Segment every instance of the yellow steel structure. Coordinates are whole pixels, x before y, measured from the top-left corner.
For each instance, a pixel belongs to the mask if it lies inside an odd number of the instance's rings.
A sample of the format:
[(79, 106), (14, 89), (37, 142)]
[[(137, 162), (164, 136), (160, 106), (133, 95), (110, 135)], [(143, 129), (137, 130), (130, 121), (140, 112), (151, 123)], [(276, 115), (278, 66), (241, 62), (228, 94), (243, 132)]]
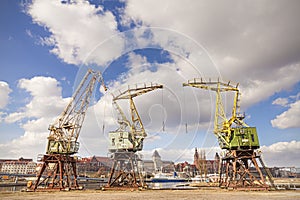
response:
[[(118, 121), (119, 125), (118, 129), (109, 133), (110, 137), (110, 141), (111, 145), (110, 150), (112, 152), (123, 149), (124, 150), (136, 152), (142, 150), (143, 146), (143, 140), (147, 135), (144, 128), (142, 121), (139, 115), (133, 99), (134, 98), (154, 90), (163, 88), (163, 86), (159, 84), (152, 83), (148, 84), (145, 83), (141, 85), (136, 85), (132, 87), (128, 87), (125, 91), (121, 92), (117, 95), (113, 96), (113, 105), (116, 110), (118, 114)], [(129, 100), (131, 120), (128, 120), (121, 108), (117, 102), (121, 100), (128, 100)]]
[[(183, 83), (183, 86), (189, 86), (202, 89), (209, 90), (216, 92), (216, 101), (214, 121), (214, 133), (217, 137), (219, 141), (220, 147), (224, 149), (254, 149), (259, 148), (259, 144), (257, 135), (255, 127), (249, 127), (243, 120), (244, 116), (240, 114), (240, 92), (238, 88), (239, 84), (233, 84), (229, 81), (230, 82), (222, 82), (218, 79), (217, 81), (205, 81), (201, 78), (199, 79), (195, 78), (196, 79), (189, 80), (187, 83)], [(234, 92), (234, 98), (233, 105), (230, 118), (227, 118), (223, 103), (222, 96), (223, 92)]]
[[(29, 186), (28, 191), (45, 190), (60, 190), (81, 189), (78, 184), (77, 179), (77, 173), (76, 166), (77, 158), (71, 155), (78, 153), (79, 148), (79, 144), (77, 141), (80, 133), (87, 109), (90, 103), (91, 97), (95, 87), (98, 82), (102, 84), (105, 89), (104, 81), (100, 72), (89, 69), (83, 78), (72, 97), (69, 103), (61, 114), (54, 123), (49, 126), (50, 134), (49, 132), (46, 154), (39, 157), (42, 164), (41, 170), (39, 171), (37, 179), (34, 184), (28, 184)], [(46, 177), (42, 182), (41, 178), (47, 170)]]
[[(265, 166), (260, 156), (260, 153), (254, 151), (259, 148), (259, 143), (257, 133), (255, 127), (249, 127), (243, 120), (245, 115), (240, 115), (239, 111), (240, 107), (239, 103), (240, 101), (240, 93), (238, 88), (239, 84), (233, 84), (230, 82), (222, 82), (218, 79), (217, 81), (198, 79), (195, 78), (182, 85), (185, 86), (189, 86), (202, 89), (209, 90), (216, 92), (216, 102), (214, 128), (214, 133), (218, 138), (221, 149), (226, 149), (225, 156), (222, 156), (220, 168), (220, 177), (219, 182), (221, 187), (240, 189), (268, 189), (269, 187), (259, 166), (257, 160), (259, 161), (270, 181), (271, 186), (274, 186), (272, 180), (272, 176), (269, 171)], [(230, 118), (227, 118), (222, 99), (222, 92), (234, 92), (234, 98), (232, 112)]]
[[(117, 95), (113, 96), (113, 105), (116, 110), (118, 114), (118, 121), (119, 125), (118, 129), (109, 133), (110, 146), (109, 150), (112, 154), (113, 164), (108, 181), (107, 188), (116, 187), (128, 187), (130, 188), (145, 187), (145, 186), (138, 162), (140, 159), (136, 152), (143, 150), (143, 141), (147, 135), (144, 128), (140, 115), (138, 113), (137, 109), (133, 100), (136, 97), (144, 94), (154, 90), (163, 88), (163, 85), (151, 83), (149, 84), (136, 85), (132, 87), (128, 87), (125, 91), (121, 92)], [(129, 100), (130, 111), (130, 115), (131, 119), (127, 119), (123, 111), (117, 102), (121, 100)]]

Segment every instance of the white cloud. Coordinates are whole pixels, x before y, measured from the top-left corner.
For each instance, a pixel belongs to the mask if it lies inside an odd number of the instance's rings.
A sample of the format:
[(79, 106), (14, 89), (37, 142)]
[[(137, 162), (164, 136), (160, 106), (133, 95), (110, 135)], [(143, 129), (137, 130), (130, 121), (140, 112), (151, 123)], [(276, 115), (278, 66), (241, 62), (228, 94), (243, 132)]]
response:
[[(62, 89), (59, 83), (56, 79), (49, 77), (43, 77), (40, 76), (29, 79), (20, 79), (18, 85), (20, 89), (23, 89), (30, 94), (29, 102), (24, 107), (20, 108), (20, 112), (11, 113), (5, 118), (5, 122), (8, 123), (20, 122), (19, 125), (24, 131), (23, 135), (6, 143), (0, 143), (0, 157), (5, 158), (17, 158), (21, 156), (36, 159), (37, 154), (41, 154), (45, 153), (47, 142), (47, 137), (49, 134), (48, 128), (65, 108), (65, 107), (70, 100), (70, 98), (62, 98)], [(107, 139), (107, 134), (102, 134), (102, 125), (105, 124), (105, 131), (110, 130), (114, 130), (115, 126), (115, 120), (112, 114), (111, 97), (108, 93), (96, 104), (88, 108), (79, 139), (80, 145), (81, 145), (79, 154), (83, 156), (99, 155), (99, 151), (101, 155), (107, 154), (107, 150), (108, 144)]]
[(25, 30), (25, 31), (28, 36), (32, 38), (34, 37), (30, 30), (28, 29)]
[(300, 106), (299, 95), (300, 93), (296, 94), (298, 95), (294, 95), (287, 97), (289, 98), (279, 98), (275, 99), (272, 103), (274, 105), (279, 105), (287, 108), (287, 110), (276, 116), (275, 119), (271, 120), (271, 123), (273, 127), (281, 129), (292, 128), (299, 128), (300, 126), (300, 119), (299, 121), (300, 113)]
[[(145, 128), (150, 128), (155, 132), (154, 130), (158, 131), (161, 127), (163, 117), (166, 121), (166, 126), (174, 128), (174, 133), (179, 132), (184, 132), (181, 128), (183, 121), (188, 121), (192, 124), (199, 122), (199, 114), (201, 109), (201, 116), (204, 124), (205, 123), (210, 120), (210, 116), (212, 113), (212, 107), (206, 105), (212, 99), (198, 98), (201, 93), (200, 91), (195, 92), (193, 89), (184, 89), (181, 84), (186, 81), (185, 77), (198, 72), (195, 69), (183, 60), (179, 60), (175, 63), (149, 63), (146, 58), (134, 53), (130, 53), (127, 65), (129, 69), (126, 75), (121, 76), (119, 80), (112, 81), (109, 87), (110, 90), (117, 93), (119, 89), (124, 90), (128, 85), (133, 86), (138, 83), (147, 83), (152, 82), (164, 85), (163, 91), (155, 91), (134, 99), (144, 119)], [(175, 69), (177, 68), (182, 72), (180, 73)]]
[(80, 156), (104, 155), (108, 154), (108, 132), (116, 129), (116, 120), (113, 114), (113, 108), (111, 102), (112, 96), (107, 92), (96, 104), (88, 108), (84, 122), (81, 131), (79, 138), (80, 148), (79, 152)]
[(296, 100), (300, 99), (300, 91), (298, 94), (290, 96), (289, 98), (293, 99), (291, 100)]
[[(69, 100), (70, 99), (62, 99), (61, 94), (61, 87), (56, 79), (49, 77), (44, 77), (38, 76), (31, 79), (23, 79), (19, 80), (18, 87), (25, 90), (30, 93), (32, 98), (28, 104), (23, 108), (24, 112), (23, 113), (23, 117), (35, 117), (37, 118), (46, 116), (51, 117), (57, 116), (57, 114), (61, 112), (64, 107)], [(22, 111), (17, 113), (12, 113), (8, 116), (9, 120), (13, 116), (18, 117), (22, 117)]]
[(277, 115), (275, 119), (271, 120), (271, 122), (272, 126), (280, 129), (293, 128), (299, 128), (300, 126), (300, 100), (290, 104), (288, 110), (284, 112), (279, 115)]
[[(145, 141), (144, 145), (146, 149), (157, 147), (171, 148), (180, 144), (181, 148), (189, 148), (195, 141), (199, 130), (207, 130), (212, 124), (210, 122), (213, 113), (212, 100), (206, 92), (207, 98), (200, 98), (202, 92), (191, 89), (183, 89), (182, 83), (186, 81), (185, 77), (198, 72), (184, 60), (178, 60), (177, 63), (149, 63), (146, 57), (132, 52), (128, 54), (127, 73), (123, 73), (116, 79), (111, 81), (108, 85), (109, 91), (115, 95), (129, 87), (134, 87), (139, 84), (154, 82), (163, 85), (165, 89), (153, 91), (135, 98), (134, 101), (145, 128), (148, 135)], [(82, 142), (81, 155), (87, 155), (89, 151), (98, 154), (106, 154), (108, 151), (107, 147), (108, 143), (108, 132), (117, 129), (117, 118), (116, 113), (111, 104), (111, 94), (106, 94), (92, 107), (88, 109), (87, 115), (80, 136), (80, 141)], [(129, 110), (129, 104), (128, 100), (120, 100), (119, 103), (129, 120), (130, 119)], [(199, 143), (215, 144), (215, 137), (209, 132), (209, 136)], [(188, 123), (188, 135), (185, 137), (186, 131), (185, 123)], [(165, 126), (165, 131), (162, 130), (162, 124), (164, 120)], [(102, 133), (103, 123), (105, 126), (105, 134)], [(175, 69), (178, 68), (181, 74)]]
[(26, 131), (21, 137), (13, 140), (7, 143), (1, 144), (0, 142), (0, 157), (3, 158), (10, 158), (8, 159), (15, 158), (25, 157), (28, 158), (32, 158), (36, 160), (38, 154), (42, 154), (45, 153), (46, 147), (46, 139), (48, 135), (47, 131), (42, 133), (30, 132)]
[(18, 121), (22, 119), (26, 116), (24, 112), (13, 112), (15, 113), (10, 113), (9, 115), (5, 117), (5, 122), (8, 123), (13, 123)]
[(300, 153), (299, 155), (300, 147), (300, 141), (296, 141), (295, 140), (288, 142), (281, 142), (275, 143), (269, 146), (263, 146), (261, 147), (262, 153), (263, 151), (262, 157), (265, 162), (265, 164), (269, 167), (278, 166), (276, 167), (287, 166), (294, 166), (299, 167), (300, 165), (299, 161), (300, 159)]
[[(27, 12), (32, 18), (34, 22), (46, 28), (51, 35), (46, 38), (41, 38), (41, 44), (52, 47), (51, 51), (66, 63), (81, 64), (95, 63), (103, 65), (124, 53), (135, 48), (145, 48), (149, 47), (165, 49), (169, 51), (174, 62), (160, 64), (156, 63), (149, 63), (145, 57), (133, 53), (129, 54), (128, 72), (111, 82), (110, 88), (113, 92), (133, 84), (144, 82), (156, 82), (164, 84), (164, 109), (161, 113), (161, 92), (153, 92), (135, 100), (150, 139), (145, 141), (146, 145), (152, 145), (159, 139), (164, 137), (156, 134), (161, 132), (161, 119), (165, 118), (167, 133), (175, 135), (174, 140), (182, 138), (175, 136), (185, 132), (184, 123), (189, 122), (189, 132), (196, 132), (200, 129), (208, 129), (214, 112), (214, 94), (192, 89), (182, 89), (182, 83), (189, 79), (202, 76), (207, 77), (216, 77), (222, 75), (226, 80), (230, 79), (241, 82), (243, 97), (242, 101), (243, 105), (249, 106), (264, 99), (281, 90), (288, 89), (299, 81), (299, 50), (300, 41), (297, 21), (299, 13), (296, 5), (269, 2), (253, 1), (233, 2), (195, 1), (185, 2), (173, 1), (128, 1), (123, 18), (127, 24), (132, 20), (147, 26), (154, 26), (159, 28), (146, 29), (142, 28), (135, 30), (125, 45), (134, 47), (124, 47), (124, 35), (118, 35), (116, 19), (110, 11), (104, 11), (101, 6), (96, 7), (85, 1), (75, 1), (69, 4), (64, 4), (59, 1), (34, 1), (28, 8)], [(28, 91), (32, 96), (30, 102), (21, 110), (8, 116), (6, 120), (11, 123), (29, 117), (35, 118), (22, 125), (25, 131), (24, 136), (8, 144), (2, 144), (1, 151), (14, 143), (20, 145), (12, 147), (12, 152), (21, 152), (21, 142), (30, 142), (37, 145), (41, 149), (45, 148), (47, 132), (42, 128), (62, 111), (68, 99), (61, 98), (61, 89), (56, 81), (40, 77), (32, 80), (23, 79), (18, 86)], [(107, 150), (107, 132), (116, 128), (114, 112), (106, 95), (95, 105), (88, 110), (80, 138), (81, 142), (80, 154), (105, 154)], [(179, 141), (184, 143), (178, 152), (169, 146), (168, 150), (162, 150), (162, 156), (168, 159), (187, 159), (194, 153), (190, 147), (191, 141)], [(204, 45), (218, 67), (216, 67), (201, 45)], [(28, 148), (33, 155), (41, 151)], [(105, 134), (101, 133), (103, 122), (105, 126)], [(282, 39), (286, 32), (289, 35)], [(157, 70), (150, 71), (153, 66)], [(41, 141), (32, 140), (35, 137)], [(202, 98), (205, 94), (209, 98)]]
[[(108, 132), (116, 129), (118, 124), (117, 119), (116, 112), (113, 108), (111, 102), (112, 97), (110, 93), (117, 94), (119, 90), (123, 91), (129, 86), (133, 87), (137, 84), (149, 83), (152, 82), (164, 85), (164, 89), (154, 91), (138, 97), (134, 99), (138, 111), (148, 135), (144, 144), (145, 148), (151, 148), (158, 147), (171, 148), (181, 143), (181, 148), (188, 148), (194, 141), (197, 134), (197, 130), (205, 130), (211, 126), (210, 122), (212, 111), (211, 102), (211, 98), (199, 98), (200, 92), (189, 89), (185, 91), (182, 87), (182, 82), (186, 81), (185, 76), (190, 76), (198, 71), (183, 59), (178, 59), (176, 63), (149, 63), (146, 57), (132, 52), (128, 54), (127, 72), (122, 74), (116, 79), (111, 81), (108, 85), (109, 91), (94, 105), (88, 108), (79, 139), (81, 146), (79, 152), (80, 156), (103, 155), (108, 154)], [(130, 118), (129, 113), (129, 102), (125, 100), (119, 102), (126, 115)], [(184, 136), (185, 130), (185, 123), (188, 123), (188, 137)], [(184, 106), (184, 99), (185, 94), (188, 106)], [(165, 125), (165, 131), (162, 130), (162, 123), (164, 119)], [(205, 137), (205, 142), (212, 139), (210, 137)], [(213, 144), (215, 141), (215, 137), (209, 133), (213, 139)], [(181, 135), (185, 138), (191, 138), (183, 141)], [(167, 142), (161, 144), (163, 139)], [(99, 88), (102, 92), (104, 88)]]
[[(113, 14), (109, 11), (104, 11), (102, 6), (97, 6), (92, 5), (87, 1), (79, 0), (69, 3), (64, 3), (60, 1), (35, 1), (27, 7), (27, 12), (32, 18), (34, 22), (46, 28), (50, 32), (50, 36), (45, 38), (41, 38), (41, 43), (48, 46), (52, 47), (51, 52), (61, 58), (64, 62), (78, 65), (83, 64), (96, 63), (102, 66), (115, 57), (119, 55), (123, 48), (123, 39), (118, 36), (117, 23)], [(110, 40), (109, 44), (106, 40)]]
[(12, 91), (9, 87), (9, 86), (6, 82), (2, 81), (0, 81), (0, 97), (1, 95), (0, 102), (0, 109), (2, 109), (6, 107), (6, 106), (9, 102), (9, 95)]
[[(296, 8), (300, 6), (298, 1), (294, 1), (289, 4), (279, 1), (228, 1), (224, 2), (214, 1), (191, 1), (185, 2), (173, 0), (167, 1), (133, 1), (129, 0), (126, 5), (124, 20), (129, 24), (130, 20), (137, 22), (146, 26), (159, 27), (178, 32), (190, 38), (197, 43), (203, 45), (217, 65), (222, 77), (226, 80), (232, 80), (241, 84), (243, 98), (242, 102), (244, 106), (248, 106), (267, 98), (277, 92), (283, 90), (288, 89), (300, 80), (298, 76), (300, 72), (299, 61), (300, 43), (300, 30), (297, 25), (298, 23), (299, 13)], [(178, 45), (184, 50), (187, 45), (176, 38), (172, 38), (170, 35), (155, 37), (156, 33), (153, 31), (155, 41), (163, 47), (167, 47), (171, 45)], [(205, 77), (218, 75), (209, 71), (211, 67), (206, 66), (203, 62), (196, 66)], [(190, 49), (186, 52), (190, 54), (189, 60), (197, 60), (196, 49)]]
[[(29, 92), (33, 96), (37, 96), (41, 97), (52, 96), (56, 97), (60, 96), (61, 92), (61, 87), (58, 87), (59, 83), (54, 78), (48, 77), (37, 76), (30, 79), (20, 79), (18, 85), (21, 89), (24, 89)], [(44, 89), (47, 88), (47, 90)]]
[[(277, 69), (270, 69), (268, 73), (268, 71), (262, 72), (266, 76), (265, 78), (261, 77), (261, 78), (257, 77), (245, 76), (245, 79), (241, 82), (240, 86), (242, 95), (241, 100), (243, 106), (247, 107), (252, 105), (273, 95), (277, 92), (284, 90), (290, 90), (292, 86), (296, 84), (299, 80), (298, 74), (300, 73), (300, 63), (296, 64), (285, 66), (283, 66)], [(273, 76), (268, 77), (271, 73)]]
[[(126, 38), (128, 45), (135, 45), (139, 48), (145, 48), (151, 46), (161, 47), (180, 56), (185, 55), (179, 59), (186, 59), (196, 68), (198, 72), (185, 78), (194, 78), (191, 76), (223, 76), (225, 80), (231, 80), (241, 83), (243, 97), (242, 104), (247, 107), (268, 97), (281, 90), (288, 89), (299, 81), (298, 76), (300, 70), (298, 53), (300, 48), (299, 29), (295, 28), (297, 16), (299, 12), (295, 10), (295, 6), (283, 4), (279, 1), (270, 3), (258, 1), (252, 2), (239, 2), (231, 1), (223, 3), (213, 1), (209, 2), (200, 1), (185, 3), (181, 1), (169, 1), (159, 2), (161, 9), (154, 9), (150, 13), (148, 8), (157, 8), (157, 1), (129, 1), (126, 4), (122, 23), (138, 22), (144, 25), (158, 27), (148, 30), (141, 28), (135, 30), (132, 38)], [(102, 42), (118, 32), (115, 18), (111, 12), (103, 10), (101, 6), (96, 7), (84, 1), (74, 1), (77, 3), (65, 4), (55, 1), (49, 2), (36, 1), (28, 7), (28, 12), (37, 24), (47, 27), (51, 34), (50, 38), (44, 38), (45, 44), (54, 46), (53, 51), (66, 62), (73, 63), (83, 63), (88, 53), (97, 46), (94, 45)], [(100, 47), (103, 52), (90, 55), (86, 61), (102, 64), (122, 54), (124, 49), (123, 44), (126, 34), (112, 39), (118, 44)], [(199, 61), (199, 55), (206, 52), (200, 47), (202, 43), (218, 65), (217, 69), (211, 62)], [(282, 36), (288, 30), (289, 36), (282, 40)], [(119, 48), (115, 49), (107, 48), (109, 46)], [(69, 21), (77, 21), (75, 25)], [(106, 57), (105, 53), (111, 54)], [(97, 53), (100, 48), (96, 48)]]
[[(98, 103), (88, 109), (80, 137), (80, 156), (102, 155), (106, 155), (108, 145), (107, 136), (107, 132), (116, 128), (116, 121), (111, 104), (111, 96), (108, 94), (102, 97)], [(0, 156), (3, 158), (17, 158), (21, 156), (36, 158), (37, 153), (44, 153), (48, 134), (47, 128), (50, 122), (54, 119), (54, 115), (47, 116), (48, 112), (44, 112), (44, 116), (40, 116), (28, 121), (21, 126), (25, 130), (24, 135), (5, 144), (0, 144)], [(263, 151), (263, 158), (267, 166), (298, 166), (299, 157), (297, 152), (299, 151), (300, 145), (299, 141), (292, 141), (290, 142), (282, 142), (274, 144), (270, 146), (264, 146), (260, 149)], [(31, 92), (32, 97), (32, 101), (41, 96), (49, 96), (47, 90), (53, 97), (60, 98), (63, 103), (68, 100), (60, 97), (61, 88), (56, 80), (48, 77), (37, 77), (39, 78), (24, 79), (20, 82), (19, 86)], [(160, 97), (159, 92), (153, 92), (152, 98), (144, 98), (146, 95), (137, 102), (137, 107), (140, 112), (141, 116), (145, 121), (150, 134), (150, 140), (145, 143), (147, 148), (141, 152), (145, 159), (150, 159), (154, 150), (148, 150), (152, 142), (154, 143), (166, 136), (166, 132), (158, 135), (151, 135), (152, 131), (156, 129), (146, 117), (147, 113), (155, 116), (158, 113), (156, 108), (146, 108), (158, 99), (154, 97)], [(194, 149), (190, 145), (185, 145), (182, 139), (179, 144), (183, 144), (181, 148), (165, 145), (157, 148), (160, 154), (164, 160), (171, 160), (177, 162), (187, 161), (192, 163), (193, 159)], [(207, 154), (207, 159), (213, 159), (215, 152), (220, 152), (219, 147), (212, 147), (204, 148)], [(160, 65), (155, 73), (148, 70), (142, 72), (150, 79), (159, 75), (164, 68)], [(139, 77), (129, 73), (125, 80), (129, 82), (133, 82)], [(167, 110), (169, 101), (174, 99), (174, 96), (165, 92), (170, 98), (165, 100)], [(171, 85), (176, 82), (169, 81), (164, 83), (171, 91)], [(29, 109), (26, 105), (24, 110), (24, 115), (29, 116), (34, 112), (25, 112)], [(50, 105), (47, 109), (56, 109), (61, 112), (63, 108), (56, 108), (55, 105)], [(140, 56), (132, 54), (130, 58), (134, 60)], [(30, 107), (30, 109), (40, 109), (41, 103), (35, 107)], [(105, 124), (105, 133), (102, 132), (102, 125)], [(180, 137), (175, 136), (174, 140), (180, 140)], [(136, 63), (137, 66), (133, 66), (133, 71), (140, 64)], [(145, 58), (142, 58), (140, 63), (144, 63)], [(176, 78), (175, 74), (171, 74), (171, 76)], [(185, 139), (189, 138), (186, 134)], [(146, 123), (150, 123), (149, 127)], [(116, 80), (115, 85), (118, 85)], [(173, 117), (168, 115), (167, 117)], [(55, 117), (59, 114), (58, 112)]]
[(20, 111), (12, 113), (5, 117), (5, 123), (12, 123), (20, 121), (22, 122), (18, 125), (24, 130), (24, 135), (9, 142), (0, 144), (0, 157), (6, 158), (10, 158), (12, 157), (17, 158), (21, 156), (35, 158), (40, 153), (44, 153), (46, 146), (48, 133), (48, 127), (63, 110), (70, 98), (61, 98), (61, 88), (58, 81), (56, 79), (49, 77), (43, 77), (39, 76), (28, 79), (23, 79), (19, 80), (18, 87), (24, 90), (30, 94), (30, 100), (24, 107), (20, 108)]
[(272, 103), (272, 105), (279, 105), (285, 107), (287, 106), (289, 102), (288, 99), (289, 98), (279, 98), (275, 99)]
[[(126, 33), (118, 35), (116, 19), (110, 11), (104, 11), (101, 6), (96, 7), (84, 1), (75, 1), (75, 3), (65, 4), (54, 1), (49, 2), (35, 1), (28, 8), (28, 12), (36, 23), (47, 28), (52, 35), (48, 38), (43, 38), (44, 43), (55, 47), (51, 50), (66, 62), (76, 64), (93, 62), (103, 64), (114, 59), (128, 50), (133, 50), (127, 46), (133, 46), (137, 48), (160, 47), (170, 51), (175, 62), (179, 64), (180, 72), (184, 71), (188, 61), (196, 70), (190, 74), (185, 73), (185, 78), (189, 79), (198, 76), (211, 77), (223, 76), (225, 80), (231, 80), (241, 83), (243, 97), (242, 106), (246, 107), (265, 99), (277, 92), (289, 88), (299, 81), (298, 75), (300, 69), (298, 55), (300, 44), (299, 30), (294, 28), (296, 23), (293, 17), (299, 15), (294, 6), (283, 4), (279, 1), (270, 4), (265, 2), (256, 1), (251, 3), (230, 1), (225, 3), (216, 2), (192, 1), (186, 4), (181, 1), (169, 1), (159, 2), (161, 8), (148, 12), (150, 8), (157, 8), (157, 1), (128, 1), (126, 4), (123, 17), (123, 23), (139, 22), (143, 25), (157, 27), (150, 29), (141, 28), (134, 30), (133, 34)], [(211, 62), (208, 56), (202, 57), (206, 52), (200, 45), (204, 45), (218, 67)], [(289, 30), (289, 36), (285, 40), (281, 40), (283, 33)], [(102, 47), (96, 46), (107, 39), (112, 42), (104, 42)], [(69, 21), (76, 21), (75, 25)]]
[(0, 123), (5, 119), (6, 115), (6, 113), (0, 111)]
[[(214, 105), (214, 98), (207, 94), (197, 90), (195, 93), (192, 89), (186, 91), (188, 105), (183, 109), (183, 95), (181, 85), (185, 80), (184, 76), (173, 68), (178, 68), (186, 76), (193, 74), (193, 68), (188, 66), (182, 59), (176, 60), (175, 63), (149, 63), (146, 57), (130, 52), (128, 66), (128, 72), (119, 77), (119, 79), (111, 82), (109, 86), (110, 90), (114, 92), (121, 88), (121, 91), (129, 85), (142, 82), (141, 80), (146, 82), (151, 81), (161, 83), (165, 86), (164, 93), (164, 113), (167, 123), (166, 129), (169, 130), (165, 133), (161, 131), (161, 109), (160, 111), (161, 99), (160, 92), (153, 92), (135, 99), (136, 104), (149, 136), (144, 143), (144, 149), (142, 152), (144, 159), (151, 159), (153, 148), (158, 149), (163, 159), (178, 162), (187, 161), (192, 163), (194, 150), (191, 146), (192, 142), (187, 135), (183, 137), (179, 136), (186, 131), (183, 122), (188, 121), (190, 132), (193, 132), (193, 130), (206, 129), (212, 125), (206, 124), (202, 127), (195, 126), (191, 128), (191, 124), (198, 125), (199, 121), (199, 113), (201, 113), (201, 122), (209, 122), (212, 117), (206, 117), (213, 115), (214, 108), (206, 105)], [(299, 146), (298, 142), (293, 141), (289, 142), (277, 143), (270, 146), (262, 146), (264, 162), (269, 166), (283, 166), (290, 165), (299, 166), (297, 153)], [(213, 159), (215, 152), (220, 152), (220, 148), (214, 146), (217, 144), (210, 143), (211, 148), (204, 148), (208, 154), (208, 159)], [(99, 101), (95, 110), (96, 118), (101, 121), (103, 120), (103, 114), (100, 110), (104, 110), (104, 104)], [(106, 130), (114, 130), (113, 121), (116, 125), (115, 117), (113, 113), (106, 113), (105, 118), (108, 117), (111, 123), (106, 128)], [(107, 152), (107, 135), (105, 135), (99, 143), (104, 147), (97, 147), (102, 151), (92, 151), (95, 152)], [(284, 162), (278, 161), (277, 156), (282, 156), (285, 155)], [(188, 119), (183, 119), (184, 112), (190, 113)], [(208, 98), (198, 98), (204, 95), (208, 95)], [(108, 110), (114, 112), (110, 105)], [(214, 137), (210, 130), (209, 136)], [(89, 138), (81, 138), (84, 140), (89, 141)], [(156, 70), (150, 70), (155, 66)], [(102, 144), (104, 139), (106, 145)], [(285, 151), (292, 154), (285, 154)], [(167, 76), (172, 78), (162, 78)], [(200, 106), (196, 104), (200, 101)], [(121, 108), (127, 108), (126, 105)], [(98, 128), (102, 126), (98, 124)], [(99, 116), (97, 113), (101, 113)]]

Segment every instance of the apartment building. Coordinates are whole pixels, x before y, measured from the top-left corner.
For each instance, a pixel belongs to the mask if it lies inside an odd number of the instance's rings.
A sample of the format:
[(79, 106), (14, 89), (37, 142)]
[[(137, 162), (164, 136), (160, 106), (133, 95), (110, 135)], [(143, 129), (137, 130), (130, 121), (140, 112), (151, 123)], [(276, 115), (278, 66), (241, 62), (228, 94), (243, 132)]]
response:
[(36, 169), (37, 165), (32, 159), (25, 159), (21, 157), (22, 158), (16, 159), (18, 160), (8, 159), (9, 160), (2, 159), (0, 160), (1, 166), (1, 173), (16, 174), (32, 174), (36, 173)]

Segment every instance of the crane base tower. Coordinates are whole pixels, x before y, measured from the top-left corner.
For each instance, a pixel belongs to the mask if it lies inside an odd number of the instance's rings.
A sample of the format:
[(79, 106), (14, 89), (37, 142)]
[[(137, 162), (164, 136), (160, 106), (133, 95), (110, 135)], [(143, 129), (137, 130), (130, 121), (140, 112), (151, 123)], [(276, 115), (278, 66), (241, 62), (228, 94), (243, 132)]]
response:
[(50, 155), (43, 155), (41, 160), (43, 164), (39, 173), (37, 177), (37, 181), (33, 185), (29, 185), (28, 191), (61, 190), (79, 190), (83, 188), (78, 185), (77, 179), (76, 166), (76, 159), (75, 157), (63, 154), (52, 154)]
[(103, 189), (108, 188), (141, 188), (145, 187), (144, 181), (137, 162), (141, 161), (141, 160), (138, 155), (134, 152), (123, 151), (119, 151), (112, 154), (113, 162), (107, 186)]
[[(221, 158), (220, 173), (220, 177), (219, 186), (223, 188), (228, 188), (244, 190), (267, 190), (274, 186), (272, 176), (268, 168), (266, 168), (261, 158), (261, 155), (254, 150), (228, 150), (225, 156)], [(260, 168), (258, 164), (258, 160), (262, 167)], [(270, 183), (271, 184), (267, 184), (267, 178)]]

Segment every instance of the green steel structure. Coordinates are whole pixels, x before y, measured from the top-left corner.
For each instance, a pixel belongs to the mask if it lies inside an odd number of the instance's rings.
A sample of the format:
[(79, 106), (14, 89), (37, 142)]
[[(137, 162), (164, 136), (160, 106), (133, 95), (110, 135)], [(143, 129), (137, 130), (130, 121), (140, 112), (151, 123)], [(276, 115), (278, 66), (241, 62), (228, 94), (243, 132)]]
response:
[[(245, 116), (240, 114), (240, 93), (238, 88), (239, 84), (233, 84), (230, 82), (223, 82), (218, 79), (217, 81), (206, 80), (201, 78), (195, 78), (182, 85), (184, 86), (188, 86), (212, 91), (216, 93), (216, 100), (214, 122), (214, 133), (218, 140), (220, 148), (225, 151), (225, 155), (222, 157), (220, 167), (220, 175), (219, 182), (221, 187), (240, 189), (269, 189), (270, 186), (274, 187), (271, 174), (268, 168), (266, 168), (261, 158), (260, 153), (261, 152), (255, 151), (260, 147), (256, 127), (251, 127), (243, 121)], [(222, 98), (222, 93), (234, 92), (233, 106), (231, 112), (231, 116), (227, 118)], [(269, 185), (266, 181), (265, 176), (269, 177)], [(258, 164), (257, 159), (260, 163), (261, 167)], [(264, 174), (261, 169), (261, 168), (264, 170)]]
[[(113, 106), (117, 112), (118, 119), (117, 120), (119, 127), (114, 131), (109, 132), (109, 139), (110, 143), (109, 150), (112, 154), (113, 164), (107, 186), (106, 188), (117, 187), (140, 188), (146, 187), (145, 185), (138, 166), (138, 162), (141, 160), (136, 152), (143, 150), (143, 141), (147, 135), (144, 128), (140, 115), (139, 115), (135, 104), (133, 100), (136, 97), (147, 93), (157, 89), (162, 89), (163, 85), (152, 83), (149, 84), (144, 84), (132, 86), (121, 92), (117, 95), (113, 95)], [(121, 108), (118, 103), (118, 102), (122, 100), (129, 100), (129, 116), (129, 120), (126, 116)]]
[[(114, 131), (109, 132), (109, 138), (110, 144), (109, 151), (114, 152), (119, 150), (123, 150), (132, 152), (141, 151), (143, 148), (143, 140), (147, 135), (144, 128), (142, 121), (139, 115), (135, 104), (133, 100), (136, 97), (157, 89), (162, 89), (163, 87), (162, 85), (153, 83), (147, 84), (137, 85), (130, 87), (124, 91), (113, 97), (113, 106), (117, 112), (118, 118), (119, 127)], [(121, 100), (129, 100), (130, 112), (130, 119), (127, 119), (123, 111), (117, 102)]]
[[(214, 122), (214, 133), (218, 139), (219, 144), (222, 149), (234, 150), (251, 149), (259, 149), (259, 142), (256, 129), (255, 127), (249, 127), (243, 120), (244, 116), (239, 113), (240, 105), (239, 106), (240, 98), (240, 93), (238, 88), (238, 84), (234, 85), (230, 82), (224, 83), (219, 81), (204, 81), (201, 79), (195, 79), (189, 80), (188, 83), (183, 83), (183, 86), (189, 86), (212, 91), (216, 92), (216, 104)], [(224, 107), (222, 99), (222, 93), (226, 92), (234, 92), (234, 100), (231, 117), (227, 118)]]

